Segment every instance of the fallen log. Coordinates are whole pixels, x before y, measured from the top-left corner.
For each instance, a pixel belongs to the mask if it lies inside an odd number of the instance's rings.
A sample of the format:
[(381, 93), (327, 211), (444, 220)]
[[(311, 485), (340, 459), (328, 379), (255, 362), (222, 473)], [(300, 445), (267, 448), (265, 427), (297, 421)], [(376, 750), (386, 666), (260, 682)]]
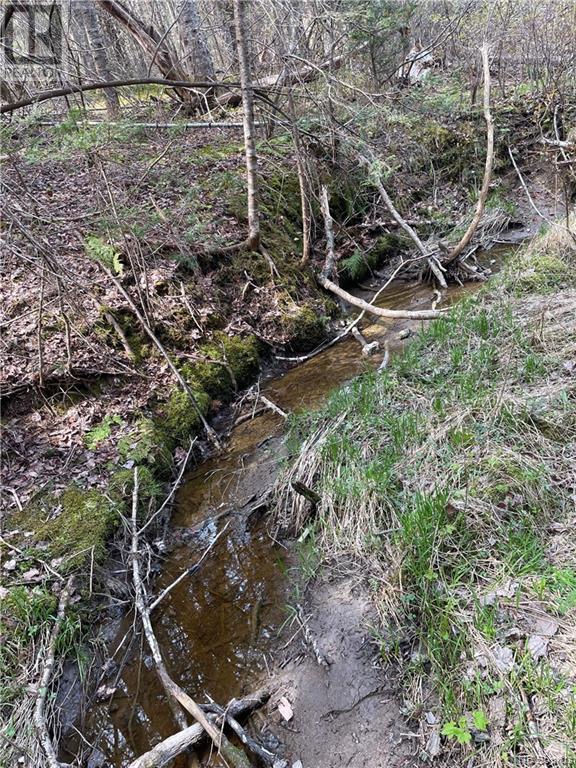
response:
[(362, 348), (362, 354), (366, 356), (370, 356), (374, 354), (379, 348), (379, 341), (368, 342), (364, 336), (361, 332), (357, 327), (353, 327), (351, 330), (353, 336), (360, 344)]

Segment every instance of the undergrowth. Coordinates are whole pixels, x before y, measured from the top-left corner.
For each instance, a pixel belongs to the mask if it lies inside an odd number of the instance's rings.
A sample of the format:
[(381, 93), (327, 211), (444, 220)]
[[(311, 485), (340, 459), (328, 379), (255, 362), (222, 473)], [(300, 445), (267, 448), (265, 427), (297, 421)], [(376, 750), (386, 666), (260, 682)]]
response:
[[(431, 323), (383, 373), (367, 373), (333, 394), (323, 410), (294, 420), (291, 437), (294, 457), (278, 483), (278, 512), (285, 527), (300, 533), (306, 526), (321, 558), (352, 556), (369, 580), (384, 628), (377, 636), (383, 659), (399, 661), (404, 674), (405, 714), (419, 720), (431, 708), (435, 715), (427, 724), (429, 755), (434, 755), (440, 738), (448, 758), (461, 766), (464, 750), (473, 765), (533, 765), (541, 758), (576, 766), (576, 678), (563, 650), (574, 628), (576, 597), (576, 558), (572, 546), (554, 531), (567, 531), (574, 516), (574, 462), (576, 458), (576, 397), (569, 366), (576, 348), (576, 293), (571, 290), (574, 254), (567, 239), (556, 231), (522, 250), (497, 282)], [(292, 490), (290, 480), (299, 479), (322, 496), (313, 519), (307, 501)], [(549, 271), (550, 259), (563, 268)]]

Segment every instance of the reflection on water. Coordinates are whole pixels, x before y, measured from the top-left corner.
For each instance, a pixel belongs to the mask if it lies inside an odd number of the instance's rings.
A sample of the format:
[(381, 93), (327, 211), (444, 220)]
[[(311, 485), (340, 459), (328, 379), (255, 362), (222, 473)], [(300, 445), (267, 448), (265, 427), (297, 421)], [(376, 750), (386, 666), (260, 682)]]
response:
[[(196, 560), (228, 521), (228, 527), (199, 571), (179, 584), (154, 612), (155, 628), (169, 672), (192, 697), (205, 700), (208, 695), (223, 704), (255, 687), (266, 676), (266, 655), (272, 648), (276, 631), (286, 616), (284, 605), (290, 600), (290, 586), (282, 548), (270, 540), (264, 528), (247, 513), (272, 484), (282, 452), (283, 419), (269, 411), (234, 429), (226, 453), (203, 463), (189, 478), (179, 493), (172, 526), (182, 542), (160, 562), (160, 574), (154, 585), (158, 593)], [(127, 664), (119, 670), (118, 691), (111, 701), (93, 707), (84, 729), (87, 739), (99, 748), (92, 755), (91, 766), (123, 767), (158, 741), (176, 731), (145, 644), (137, 637)], [(355, 339), (349, 338), (265, 385), (264, 393), (282, 408), (291, 411), (320, 406), (329, 391), (369, 366), (378, 366), (382, 354), (364, 358)], [(390, 286), (378, 303), (389, 308), (419, 309), (429, 307), (433, 292), (426, 286), (398, 283)], [(390, 321), (369, 317), (362, 330), (369, 341), (388, 334), (392, 351), (399, 346), (398, 332), (405, 328), (417, 329), (422, 321)], [(133, 623), (133, 615), (126, 616), (111, 647), (115, 648)], [(477, 286), (450, 289), (442, 307)]]

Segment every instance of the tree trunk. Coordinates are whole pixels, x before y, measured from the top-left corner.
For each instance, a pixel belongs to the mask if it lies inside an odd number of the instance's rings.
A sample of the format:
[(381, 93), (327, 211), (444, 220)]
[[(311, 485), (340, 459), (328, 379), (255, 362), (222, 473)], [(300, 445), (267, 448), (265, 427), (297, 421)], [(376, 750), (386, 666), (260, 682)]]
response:
[[(104, 81), (109, 81), (113, 79), (112, 75), (110, 71), (104, 38), (103, 30), (98, 19), (95, 6), (90, 2), (79, 2), (77, 8), (85, 29), (98, 78)], [(110, 87), (104, 90), (108, 113), (112, 118), (118, 114), (119, 102), (118, 96), (115, 90)]]
[[(160, 34), (153, 26), (147, 26), (118, 0), (95, 0), (99, 7), (108, 13), (122, 25), (126, 28), (139, 45), (150, 57), (151, 63), (155, 64), (166, 79), (184, 81), (189, 79), (186, 72), (180, 67), (166, 41), (165, 36)], [(181, 100), (185, 103), (197, 102), (197, 97), (187, 89), (175, 87), (175, 91)]]
[(243, 122), (247, 178), (248, 237), (247, 246), (253, 250), (258, 250), (260, 246), (260, 230), (258, 196), (258, 168), (255, 144), (254, 105), (253, 87), (246, 35), (245, 0), (234, 0), (234, 14), (243, 110)]
[(177, 10), (179, 35), (184, 49), (184, 69), (195, 79), (210, 80), (215, 78), (215, 72), (212, 57), (205, 39), (200, 29), (200, 20), (197, 7), (196, 0), (182, 0)]

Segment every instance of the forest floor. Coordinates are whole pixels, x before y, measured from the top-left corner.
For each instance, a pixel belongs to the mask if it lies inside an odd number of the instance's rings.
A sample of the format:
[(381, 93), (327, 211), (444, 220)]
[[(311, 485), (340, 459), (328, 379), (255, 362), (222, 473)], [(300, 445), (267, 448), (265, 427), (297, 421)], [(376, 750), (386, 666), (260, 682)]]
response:
[[(7, 511), (2, 534), (2, 653), (3, 703), (10, 709), (32, 682), (39, 650), (46, 647), (59, 592), (69, 573), (78, 573), (82, 584), (67, 615), (61, 655), (77, 653), (95, 618), (85, 610), (107, 578), (104, 565), (129, 500), (133, 467), (140, 466), (142, 500), (154, 506), (199, 431), (199, 420), (122, 290), (126, 291), (195, 394), (202, 413), (212, 419), (253, 382), (276, 355), (304, 352), (318, 345), (329, 332), (338, 307), (316, 286), (314, 263), (304, 270), (297, 267), (302, 248), (300, 202), (290, 136), (280, 135), (259, 145), (264, 240), (278, 273), (262, 255), (250, 253), (222, 256), (211, 249), (243, 239), (245, 224), (244, 160), (240, 134), (230, 131), (161, 132), (123, 125), (84, 126), (73, 117), (55, 128), (8, 127), (9, 154), (3, 156), (3, 233), (8, 245), (1, 284), (3, 345), (3, 501)], [(469, 216), (473, 166), (483, 162), (483, 124), (477, 113), (446, 125), (391, 115), (382, 131), (389, 148), (403, 142), (395, 192), (425, 234), (456, 235)], [(350, 168), (335, 168), (328, 156), (318, 160), (332, 174), (333, 204), (343, 283), (361, 280), (400, 254), (406, 246), (376, 208), (374, 195)], [(505, 158), (501, 158), (489, 208), (507, 222), (515, 218)], [(26, 719), (32, 697), (15, 714)], [(431, 154), (437, 167), (431, 178), (429, 167)]]

